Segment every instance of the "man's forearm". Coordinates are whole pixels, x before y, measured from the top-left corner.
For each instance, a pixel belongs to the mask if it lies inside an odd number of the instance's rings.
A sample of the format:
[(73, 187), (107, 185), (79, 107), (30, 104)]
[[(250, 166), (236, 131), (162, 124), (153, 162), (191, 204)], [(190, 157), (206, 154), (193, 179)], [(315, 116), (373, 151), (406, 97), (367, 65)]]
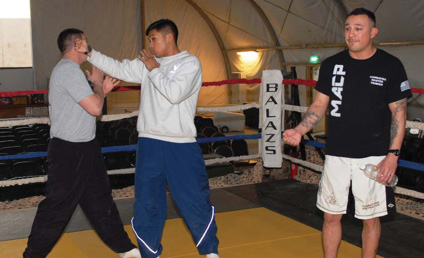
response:
[(405, 98), (394, 103), (390, 107), (390, 108), (392, 112), (392, 119), (390, 131), (390, 149), (399, 149), (401, 148), (405, 132), (406, 118), (406, 114), (407, 102)]
[(326, 109), (326, 107), (317, 106), (315, 105), (311, 105), (306, 112), (301, 122), (296, 128), (296, 129), (300, 131), (302, 135), (307, 133), (309, 131), (321, 121), (325, 113)]
[(103, 86), (101, 85), (95, 85), (93, 88), (94, 95), (96, 96), (96, 103), (95, 103), (97, 107), (101, 109), (103, 107), (105, 95), (103, 91)]

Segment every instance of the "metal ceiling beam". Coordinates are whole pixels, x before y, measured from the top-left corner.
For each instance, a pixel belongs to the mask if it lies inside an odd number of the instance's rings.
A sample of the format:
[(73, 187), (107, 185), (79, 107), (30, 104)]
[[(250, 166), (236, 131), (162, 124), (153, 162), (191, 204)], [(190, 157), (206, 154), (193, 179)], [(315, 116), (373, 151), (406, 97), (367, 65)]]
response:
[(208, 16), (196, 3), (195, 4), (193, 0), (186, 0), (202, 17), (208, 25), (212, 32), (218, 44), (221, 51), (223, 57), (227, 75), (227, 78), (232, 78), (231, 64), (230, 63), (228, 53), (225, 48), (223, 41), (218, 32), (215, 26)]
[(143, 0), (140, 1), (141, 13), (141, 23), (142, 41), (142, 48), (146, 49), (147, 48), (147, 44), (145, 32), (145, 1)]
[(282, 64), (286, 63), (285, 62), (285, 59), (283, 53), (278, 37), (273, 27), (268, 18), (260, 6), (253, 0), (249, 0), (249, 2), (257, 13), (263, 22), (268, 32), (272, 39), (273, 43), (273, 44), (276, 48), (275, 49), (279, 60), (280, 66), (280, 70), (283, 71), (287, 71), (286, 66)]
[[(334, 44), (307, 44), (288, 46), (277, 47), (273, 46), (263, 47), (263, 46), (243, 48), (237, 48), (227, 49), (225, 50), (229, 52), (236, 51), (266, 51), (280, 49), (284, 50), (284, 49), (288, 50), (297, 49), (305, 49), (328, 48), (345, 48), (348, 46), (344, 43), (338, 43)], [(378, 43), (374, 42), (373, 45), (378, 47), (378, 46), (382, 47), (386, 46), (387, 47), (412, 46), (419, 45), (424, 45), (424, 40), (419, 40), (415, 41), (411, 41), (389, 42), (382, 42)]]
[(340, 11), (342, 15), (342, 18), (345, 19), (341, 22), (344, 22), (346, 19), (348, 15), (348, 12), (345, 6), (342, 1), (343, 0), (333, 0), (334, 4), (337, 6)]

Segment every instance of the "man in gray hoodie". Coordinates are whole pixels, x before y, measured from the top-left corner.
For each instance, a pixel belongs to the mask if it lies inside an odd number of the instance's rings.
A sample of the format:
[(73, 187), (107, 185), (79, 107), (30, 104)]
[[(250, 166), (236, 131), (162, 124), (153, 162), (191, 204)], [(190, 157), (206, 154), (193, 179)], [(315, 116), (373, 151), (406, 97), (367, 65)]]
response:
[(135, 193), (134, 216), (132, 223), (143, 258), (157, 258), (162, 251), (161, 240), (163, 228), (166, 217), (166, 182), (168, 184), (174, 199), (192, 235), (200, 254), (206, 254), (206, 258), (218, 258), (218, 240), (216, 236), (217, 229), (214, 218), (214, 207), (210, 204), (208, 180), (201, 150), (196, 141), (196, 131), (194, 120), (198, 97), (202, 82), (201, 66), (198, 58), (185, 51), (180, 51), (177, 45), (178, 30), (174, 22), (164, 19), (152, 23), (146, 31), (149, 41), (150, 52), (144, 49), (138, 59), (118, 61), (104, 55), (88, 47), (81, 46), (81, 51), (88, 51), (88, 61), (109, 75), (128, 82), (141, 83), (141, 100), (137, 127), (139, 134), (135, 180)]

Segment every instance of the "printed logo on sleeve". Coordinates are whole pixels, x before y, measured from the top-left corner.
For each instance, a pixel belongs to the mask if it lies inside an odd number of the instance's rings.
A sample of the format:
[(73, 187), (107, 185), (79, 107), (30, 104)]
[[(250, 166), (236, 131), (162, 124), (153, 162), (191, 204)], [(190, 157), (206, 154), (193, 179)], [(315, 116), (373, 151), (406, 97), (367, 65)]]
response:
[(176, 73), (176, 72), (181, 65), (182, 64), (177, 64), (179, 65), (174, 65), (173, 70), (170, 71), (170, 73)]
[(371, 84), (379, 86), (384, 86), (384, 83), (387, 79), (383, 77), (375, 76), (370, 76), (370, 84)]
[(402, 92), (403, 92), (410, 89), (410, 85), (408, 80), (407, 80), (403, 82), (402, 82), (400, 86), (401, 93)]

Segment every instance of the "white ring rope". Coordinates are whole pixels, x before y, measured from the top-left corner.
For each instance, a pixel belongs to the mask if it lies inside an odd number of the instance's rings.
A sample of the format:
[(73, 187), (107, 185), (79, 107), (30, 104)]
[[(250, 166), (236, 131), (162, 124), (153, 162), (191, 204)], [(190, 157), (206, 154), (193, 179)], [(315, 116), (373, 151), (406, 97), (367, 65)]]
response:
[[(37, 183), (43, 183), (47, 181), (47, 176), (38, 176), (36, 177), (16, 179), (15, 179), (0, 181), (0, 188), (3, 187), (7, 187), (11, 186), (28, 184)], [(260, 154), (255, 154), (253, 155), (246, 155), (234, 157), (224, 158), (219, 158), (207, 160), (206, 159), (204, 164), (209, 165), (228, 162), (234, 161), (245, 160), (256, 159), (260, 157)], [(111, 170), (107, 171), (108, 175), (115, 175), (134, 174), (135, 172), (135, 168), (127, 168), (123, 169)]]
[(294, 163), (298, 164), (316, 171), (322, 172), (323, 170), (323, 166), (322, 166), (312, 163), (299, 159), (283, 154), (283, 159), (285, 159), (289, 160)]
[(50, 119), (47, 117), (44, 117), (40, 118), (21, 118), (15, 119), (1, 120), (0, 123), (0, 127), (8, 127), (24, 125), (39, 124), (50, 124)]
[(199, 112), (211, 112), (230, 111), (234, 111), (245, 110), (251, 108), (260, 108), (260, 104), (254, 103), (249, 103), (251, 104), (239, 105), (230, 106), (214, 107), (198, 107), (197, 110)]
[[(0, 187), (5, 187), (17, 185), (21, 185), (33, 183), (43, 183), (47, 181), (47, 176), (39, 176), (37, 177), (27, 178), (10, 180), (4, 181), (0, 181)], [(259, 158), (261, 154), (256, 154), (254, 155), (248, 155), (236, 157), (224, 158), (220, 158), (208, 160), (205, 160), (205, 164), (208, 165), (219, 163), (223, 163), (233, 161), (254, 159)], [(323, 172), (323, 166), (318, 165), (305, 161), (283, 154), (283, 158), (291, 161), (292, 162), (316, 171)], [(400, 187), (394, 187), (394, 193), (410, 196), (415, 198), (424, 199), (424, 193), (423, 193)], [(125, 169), (112, 170), (108, 171), (108, 175), (113, 175), (132, 174), (135, 172), (135, 168), (129, 168)]]
[(139, 115), (139, 111), (133, 111), (135, 112), (124, 114), (119, 114), (107, 115), (103, 115), (100, 117), (100, 121), (103, 122), (105, 122), (119, 120), (127, 118), (134, 117)]
[(415, 129), (424, 130), (424, 123), (419, 122), (407, 121), (406, 122), (406, 128), (407, 128)]
[(299, 106), (284, 104), (282, 106), (282, 110), (293, 111), (295, 111), (305, 113), (307, 111), (308, 107)]
[(10, 180), (0, 181), (0, 187), (6, 187), (18, 185), (22, 185), (36, 183), (43, 183), (47, 181), (47, 176), (39, 176), (35, 177), (18, 179), (14, 179)]
[(423, 193), (416, 191), (400, 187), (396, 186), (394, 189), (394, 192), (398, 194), (404, 195), (412, 197), (419, 199), (424, 199), (424, 193)]
[[(50, 119), (47, 117), (42, 117), (40, 118), (21, 118), (5, 120), (0, 120), (0, 127), (10, 127), (20, 125), (43, 124), (50, 124)], [(238, 111), (253, 108), (261, 108), (261, 105), (256, 103), (249, 103), (251, 104), (229, 106), (213, 107), (198, 107), (197, 112), (220, 112)], [(0, 181), (0, 187), (4, 187), (34, 183), (42, 183), (47, 181), (47, 176), (38, 176), (38, 177), (15, 179), (3, 181)], [(233, 157), (217, 158), (215, 159), (205, 160), (205, 164), (209, 165), (234, 161), (254, 159), (260, 158), (262, 154), (258, 154)], [(318, 165), (283, 154), (283, 158), (291, 161), (292, 162), (316, 171), (322, 172), (323, 166)], [(100, 117), (99, 121), (103, 122), (114, 121), (132, 117), (138, 116), (139, 111), (135, 111), (135, 112), (124, 114), (104, 115)], [(417, 198), (424, 199), (424, 193), (419, 192), (399, 187), (395, 187), (395, 193), (406, 195)], [(299, 112), (303, 113), (307, 111), (308, 107), (283, 104), (282, 106), (282, 110)], [(108, 171), (108, 175), (112, 175), (131, 174), (135, 173), (135, 168), (112, 170)], [(410, 121), (406, 121), (406, 128), (410, 128), (424, 130), (424, 123)]]
[[(43, 117), (41, 118), (26, 118), (12, 119), (0, 121), (0, 127), (9, 127), (21, 125), (44, 124), (50, 124), (50, 119), (47, 117)], [(250, 103), (250, 104), (230, 106), (216, 107), (198, 107), (197, 110), (199, 112), (206, 112), (233, 111), (244, 110), (252, 108), (260, 108), (260, 104), (254, 103)], [(125, 114), (103, 115), (101, 116), (99, 121), (104, 122), (112, 121), (138, 116), (139, 110), (131, 113)], [(303, 113), (307, 111), (308, 107), (283, 104), (282, 106), (282, 110), (301, 112)], [(415, 129), (424, 130), (424, 123), (420, 122), (406, 121), (406, 128), (410, 128)]]
[(246, 160), (255, 159), (261, 157), (261, 155), (259, 154), (255, 154), (251, 155), (246, 155), (234, 157), (219, 158), (213, 159), (205, 160), (205, 165), (210, 165), (220, 163), (230, 162), (233, 161)]
[[(302, 160), (283, 154), (283, 158), (291, 161), (292, 162), (308, 168), (322, 173), (323, 169), (323, 166), (318, 165)], [(424, 199), (424, 193), (396, 186), (394, 190), (395, 193), (409, 196), (420, 199)]]

